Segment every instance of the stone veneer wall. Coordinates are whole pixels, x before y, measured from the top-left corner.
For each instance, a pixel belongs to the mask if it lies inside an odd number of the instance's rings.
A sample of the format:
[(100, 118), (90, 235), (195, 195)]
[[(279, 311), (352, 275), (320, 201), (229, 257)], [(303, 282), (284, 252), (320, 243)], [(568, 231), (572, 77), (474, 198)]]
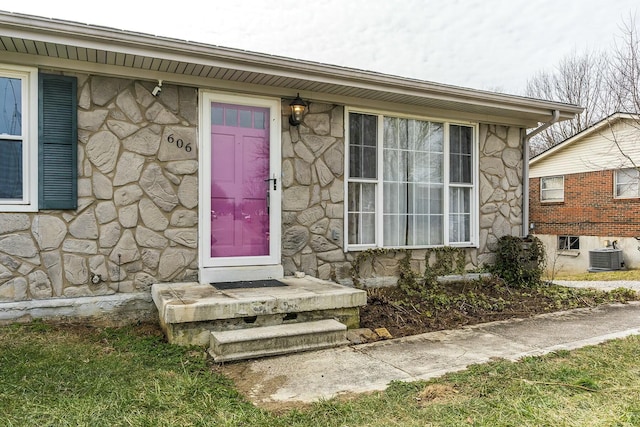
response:
[[(345, 253), (343, 249), (344, 207), (344, 144), (345, 128), (343, 107), (325, 104), (311, 103), (301, 125), (295, 128), (288, 125), (288, 105), (283, 102), (282, 167), (283, 199), (283, 234), (282, 253), (285, 276), (298, 271), (324, 279), (329, 279), (345, 284), (352, 284), (351, 262), (358, 253)], [(498, 238), (504, 235), (522, 235), (522, 154), (520, 128), (481, 124), (479, 128), (480, 158), (480, 231), (479, 248), (469, 248), (465, 250), (467, 270), (493, 262), (493, 248)], [(398, 261), (404, 254), (377, 255), (375, 263), (361, 266), (362, 282), (367, 286), (390, 285), (396, 282)], [(411, 263), (417, 271), (425, 271), (425, 250), (413, 250)]]
[[(144, 291), (154, 282), (197, 278), (197, 206), (198, 202), (197, 177), (197, 89), (164, 85), (158, 97), (151, 96), (154, 83), (84, 75), (78, 75), (78, 121), (79, 133), (78, 156), (78, 209), (74, 211), (42, 211), (35, 213), (0, 213), (0, 301), (16, 301), (57, 297), (91, 296)], [(182, 149), (175, 145), (178, 139), (182, 140)]]
[[(94, 296), (126, 292), (147, 291), (152, 282), (197, 279), (197, 169), (197, 89), (164, 85), (159, 97), (151, 96), (153, 83), (84, 75), (78, 76), (79, 176), (79, 208), (75, 211), (44, 211), (36, 213), (0, 213), (0, 302), (57, 297)], [(301, 126), (292, 128), (288, 123), (288, 102), (283, 100), (282, 133), (282, 181), (283, 187), (282, 258), (285, 274), (301, 271), (313, 276), (351, 284), (351, 264), (355, 254), (343, 251), (344, 207), (344, 107), (312, 102)], [(521, 234), (522, 214), (522, 157), (520, 129), (480, 124), (480, 247), (467, 249), (467, 267), (472, 268), (492, 261), (492, 244), (503, 234)], [(396, 275), (398, 257), (389, 256), (362, 270), (370, 284), (385, 283)], [(424, 270), (424, 251), (417, 250), (412, 252), (415, 268)], [(184, 143), (181, 149), (174, 144), (179, 138)], [(99, 276), (98, 284), (91, 282), (95, 275)]]
[(350, 265), (343, 250), (344, 182), (344, 107), (329, 104), (311, 103), (301, 125), (297, 127), (290, 126), (288, 122), (289, 107), (287, 102), (282, 103), (282, 156), (283, 214), (282, 257), (285, 276), (301, 270), (314, 277), (337, 280), (344, 276), (350, 277), (349, 272)]

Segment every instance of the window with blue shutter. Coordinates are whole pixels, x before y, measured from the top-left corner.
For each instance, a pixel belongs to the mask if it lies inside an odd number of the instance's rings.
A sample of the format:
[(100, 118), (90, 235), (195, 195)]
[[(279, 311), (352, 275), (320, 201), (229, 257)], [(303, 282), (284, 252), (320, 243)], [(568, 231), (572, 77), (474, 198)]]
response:
[(38, 88), (38, 162), (39, 176), (38, 181), (39, 209), (77, 209), (77, 81), (75, 77), (56, 75), (40, 74)]

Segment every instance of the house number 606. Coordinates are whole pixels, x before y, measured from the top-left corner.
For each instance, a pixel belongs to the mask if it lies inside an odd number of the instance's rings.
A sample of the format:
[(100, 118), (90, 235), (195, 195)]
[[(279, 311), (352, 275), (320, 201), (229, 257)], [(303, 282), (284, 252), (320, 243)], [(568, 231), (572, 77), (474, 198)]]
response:
[(173, 135), (174, 134), (170, 134), (169, 136), (168, 134), (167, 140), (170, 144), (174, 144), (175, 142), (176, 147), (180, 149), (184, 149), (187, 152), (191, 152), (192, 148), (190, 143), (185, 144), (183, 140), (182, 139), (178, 139), (176, 140)]

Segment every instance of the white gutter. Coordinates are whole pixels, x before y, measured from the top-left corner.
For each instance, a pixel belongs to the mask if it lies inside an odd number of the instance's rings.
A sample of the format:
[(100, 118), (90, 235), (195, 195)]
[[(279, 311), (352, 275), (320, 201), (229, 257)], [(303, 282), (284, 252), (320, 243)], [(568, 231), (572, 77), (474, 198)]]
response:
[(551, 119), (548, 122), (544, 123), (527, 134), (523, 138), (523, 225), (523, 236), (529, 235), (529, 158), (529, 142), (532, 137), (547, 129), (559, 120), (560, 116), (559, 110), (553, 110)]

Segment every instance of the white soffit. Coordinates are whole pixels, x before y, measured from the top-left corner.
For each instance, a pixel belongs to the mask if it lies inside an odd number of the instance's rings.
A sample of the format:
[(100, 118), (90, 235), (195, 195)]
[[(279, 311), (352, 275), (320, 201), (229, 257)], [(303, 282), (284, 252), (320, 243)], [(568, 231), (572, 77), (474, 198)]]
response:
[(275, 56), (107, 28), (0, 11), (0, 50), (3, 62), (28, 63), (45, 68), (154, 80), (161, 79), (169, 83), (186, 84), (283, 97), (293, 97), (298, 92), (306, 99), (419, 114), (436, 114), (493, 123), (532, 127), (549, 120), (554, 109), (560, 111), (560, 120), (566, 120), (581, 112), (582, 108), (572, 105), (476, 90), (330, 65)]

